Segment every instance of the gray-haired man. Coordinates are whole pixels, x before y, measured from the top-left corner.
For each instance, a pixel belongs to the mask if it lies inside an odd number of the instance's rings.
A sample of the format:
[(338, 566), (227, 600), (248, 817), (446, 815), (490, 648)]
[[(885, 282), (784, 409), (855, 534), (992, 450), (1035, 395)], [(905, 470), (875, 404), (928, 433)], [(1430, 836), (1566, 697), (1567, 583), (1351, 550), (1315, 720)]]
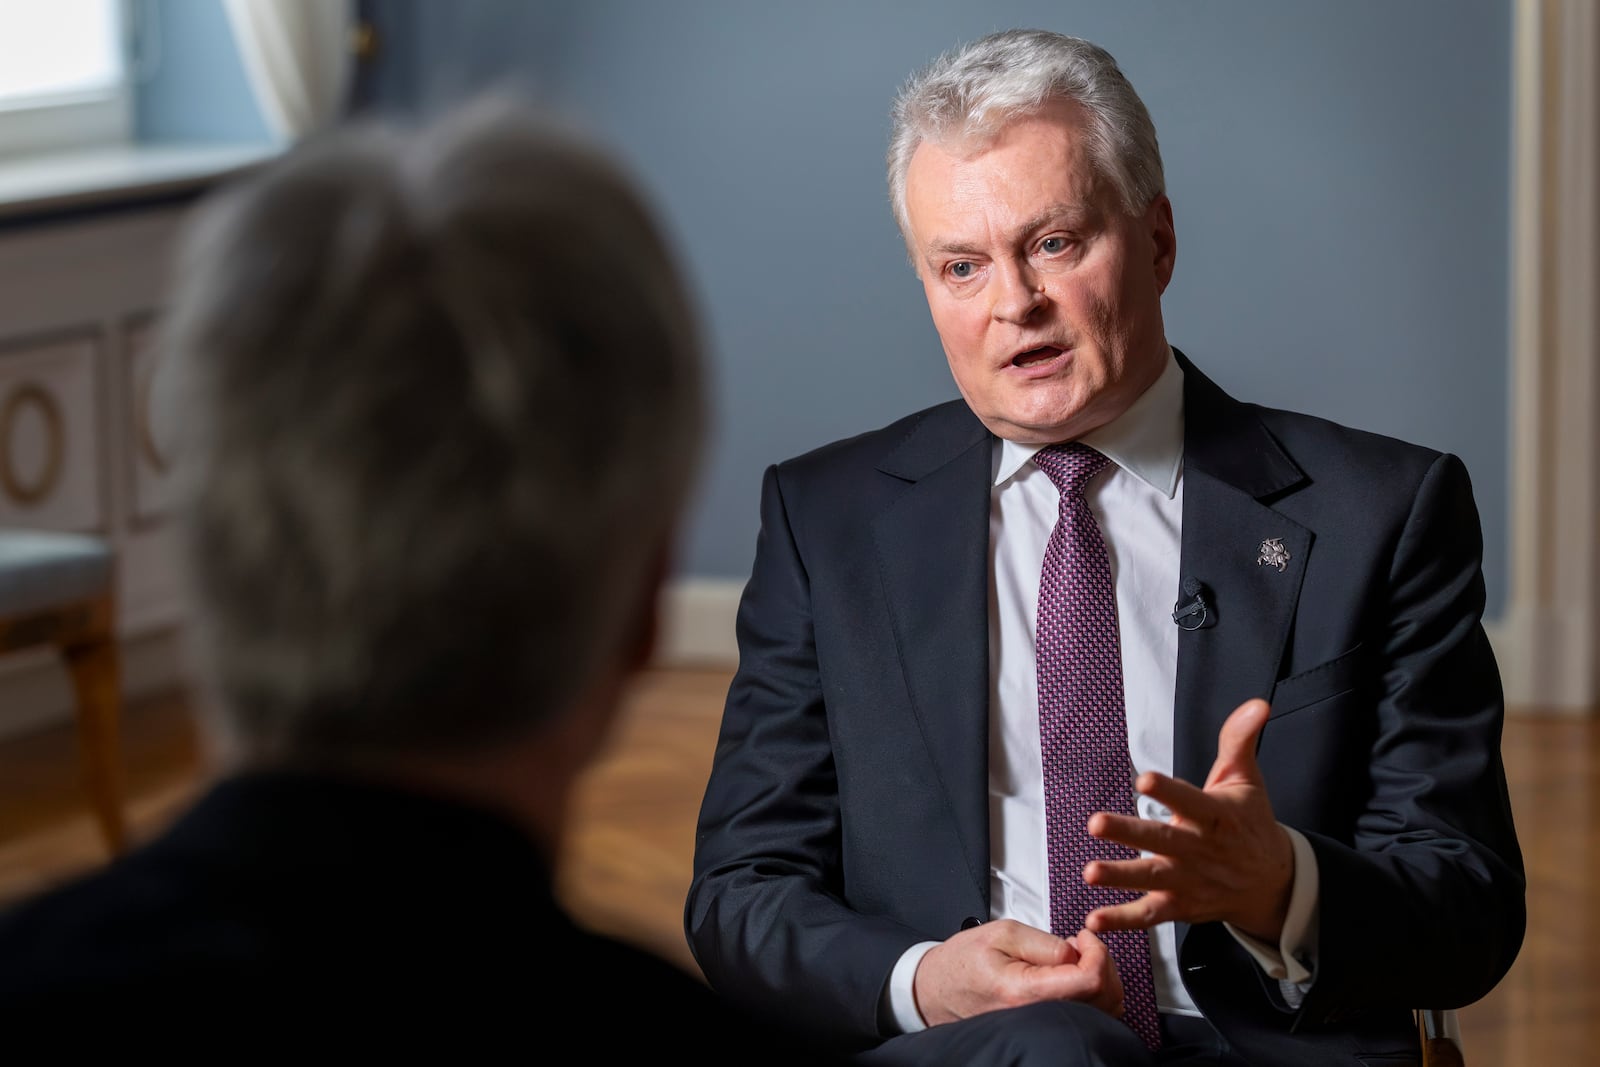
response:
[(890, 197), (961, 399), (775, 465), (765, 473), (756, 560), (739, 612), (740, 657), (700, 818), (686, 934), (712, 986), (759, 1009), (779, 1007), (872, 1064), (1414, 1063), (1419, 1050), (1412, 1009), (1460, 1007), (1484, 995), (1508, 970), (1524, 935), (1524, 878), (1498, 748), (1504, 704), (1483, 627), (1479, 524), (1466, 472), (1454, 456), (1228, 397), (1166, 339), (1160, 306), (1177, 254), (1154, 125), (1113, 58), (1091, 43), (1055, 33), (1011, 30), (951, 51), (908, 80), (896, 101), (889, 159)]
[(589, 1046), (603, 1059), (641, 1063), (665, 1053), (696, 1062), (818, 1062), (791, 1033), (756, 1026), (668, 962), (578, 928), (551, 887), (571, 787), (604, 741), (625, 686), (654, 648), (657, 598), (698, 461), (703, 429), (702, 354), (689, 298), (663, 233), (630, 177), (586, 138), (509, 99), (476, 102), (419, 129), (360, 125), (332, 131), (202, 202), (185, 235), (164, 336), (175, 436), (178, 523), (216, 780), (172, 828), (109, 869), (55, 891), (0, 919), (0, 1019), (10, 1041), (39, 1032), (111, 1045), (166, 1054), (225, 1040), (245, 1053), (342, 1047), (471, 1050)]

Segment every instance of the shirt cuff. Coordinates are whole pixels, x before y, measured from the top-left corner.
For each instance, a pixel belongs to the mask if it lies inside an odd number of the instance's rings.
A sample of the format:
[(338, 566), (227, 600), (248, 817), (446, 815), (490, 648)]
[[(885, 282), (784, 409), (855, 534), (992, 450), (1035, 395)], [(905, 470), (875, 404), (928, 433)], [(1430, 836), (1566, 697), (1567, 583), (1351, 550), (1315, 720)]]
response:
[[(1315, 852), (1302, 833), (1285, 826), (1293, 847), (1294, 870), (1289, 907), (1278, 945), (1274, 946), (1225, 923), (1226, 929), (1254, 958), (1266, 974), (1303, 995), (1312, 978), (1317, 948), (1318, 926), (1318, 870)], [(1296, 1006), (1299, 996), (1291, 996), (1291, 1006)]]
[(936, 940), (915, 944), (905, 952), (896, 964), (891, 974), (887, 990), (890, 1017), (903, 1034), (923, 1031), (927, 1026), (916, 1005), (913, 984), (916, 970), (926, 952), (937, 945)]

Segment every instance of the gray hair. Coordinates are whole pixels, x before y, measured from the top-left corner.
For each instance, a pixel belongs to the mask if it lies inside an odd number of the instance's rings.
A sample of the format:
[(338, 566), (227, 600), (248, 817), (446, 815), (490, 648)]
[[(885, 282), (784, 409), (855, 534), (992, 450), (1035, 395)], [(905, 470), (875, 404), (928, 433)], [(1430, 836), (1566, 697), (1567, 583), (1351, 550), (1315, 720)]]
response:
[(1071, 100), (1083, 108), (1088, 120), (1089, 153), (1100, 176), (1113, 185), (1127, 214), (1138, 215), (1164, 190), (1163, 168), (1155, 128), (1144, 104), (1107, 50), (1085, 40), (1044, 30), (1010, 30), (991, 34), (942, 54), (902, 83), (891, 108), (892, 130), (887, 159), (891, 203), (902, 235), (909, 243), (910, 235), (906, 205), (906, 176), (913, 154), (924, 140), (939, 143), (996, 137), (1010, 121), (1036, 113), (1055, 100)]
[(175, 436), (176, 507), (203, 680), (214, 689), (223, 742), (244, 758), (324, 760), (484, 748), (554, 718), (615, 662), (653, 601), (662, 549), (669, 547), (697, 470), (705, 416), (699, 330), (667, 241), (634, 183), (607, 154), (555, 120), (505, 98), (478, 101), (415, 131), (364, 122), (327, 133), (201, 202), (184, 232), (163, 344), (185, 421)]

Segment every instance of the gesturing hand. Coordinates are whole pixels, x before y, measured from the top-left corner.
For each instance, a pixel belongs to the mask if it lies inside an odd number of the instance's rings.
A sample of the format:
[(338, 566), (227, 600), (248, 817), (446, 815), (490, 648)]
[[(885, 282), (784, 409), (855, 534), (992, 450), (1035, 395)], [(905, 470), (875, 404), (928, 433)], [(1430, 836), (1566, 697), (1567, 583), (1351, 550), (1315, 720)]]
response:
[(1287, 911), (1294, 870), (1293, 847), (1287, 831), (1276, 821), (1254, 751), (1269, 711), (1267, 702), (1253, 698), (1234, 709), (1220, 730), (1217, 756), (1203, 788), (1152, 771), (1139, 775), (1134, 789), (1172, 811), (1171, 823), (1101, 812), (1090, 817), (1087, 830), (1092, 835), (1152, 854), (1131, 860), (1090, 862), (1082, 873), (1087, 884), (1142, 891), (1143, 895), (1128, 903), (1096, 909), (1086, 917), (1086, 927), (1097, 932), (1148, 927), (1173, 919), (1190, 922), (1227, 921), (1242, 931), (1269, 943), (1278, 942)]
[(929, 1026), (954, 1021), (987, 1011), (1053, 999), (1078, 1000), (1092, 1005), (1117, 1018), (1123, 1013), (1123, 990), (1114, 962), (1104, 942), (1087, 929), (1070, 938), (1060, 938), (1048, 932), (1010, 920), (998, 920), (961, 931), (927, 952), (918, 966), (912, 984), (918, 1009)]

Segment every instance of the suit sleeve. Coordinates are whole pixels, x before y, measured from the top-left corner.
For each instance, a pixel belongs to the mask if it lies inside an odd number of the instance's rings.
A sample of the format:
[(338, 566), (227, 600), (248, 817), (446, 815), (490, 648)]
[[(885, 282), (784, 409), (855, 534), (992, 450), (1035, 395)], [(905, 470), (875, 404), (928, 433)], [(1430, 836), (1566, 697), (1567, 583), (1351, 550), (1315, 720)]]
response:
[(840, 797), (813, 626), (810, 581), (778, 467), (766, 470), (761, 493), (761, 523), (753, 569), (741, 599), (736, 625), (740, 659), (731, 685), (697, 827), (693, 871), (685, 908), (686, 936), (697, 963), (713, 988), (758, 1014), (783, 1016), (790, 1023), (849, 1045), (864, 1046), (881, 1038), (877, 1011), (882, 991), (896, 960), (920, 936), (896, 921), (857, 913), (842, 900)]
[(1499, 674), (1481, 622), (1485, 599), (1479, 519), (1466, 471), (1457, 458), (1443, 454), (1424, 474), (1394, 553), (1383, 610), (1367, 631), (1382, 650), (1368, 796), (1349, 842), (1309, 833), (1320, 871), (1320, 944), (1317, 977), (1301, 1009), (1300, 1020), (1317, 1025), (1350, 1018), (1373, 1006), (1456, 1009), (1482, 998), (1504, 977), (1521, 947), (1526, 921), (1525, 880), (1500, 752), (1505, 707)]

